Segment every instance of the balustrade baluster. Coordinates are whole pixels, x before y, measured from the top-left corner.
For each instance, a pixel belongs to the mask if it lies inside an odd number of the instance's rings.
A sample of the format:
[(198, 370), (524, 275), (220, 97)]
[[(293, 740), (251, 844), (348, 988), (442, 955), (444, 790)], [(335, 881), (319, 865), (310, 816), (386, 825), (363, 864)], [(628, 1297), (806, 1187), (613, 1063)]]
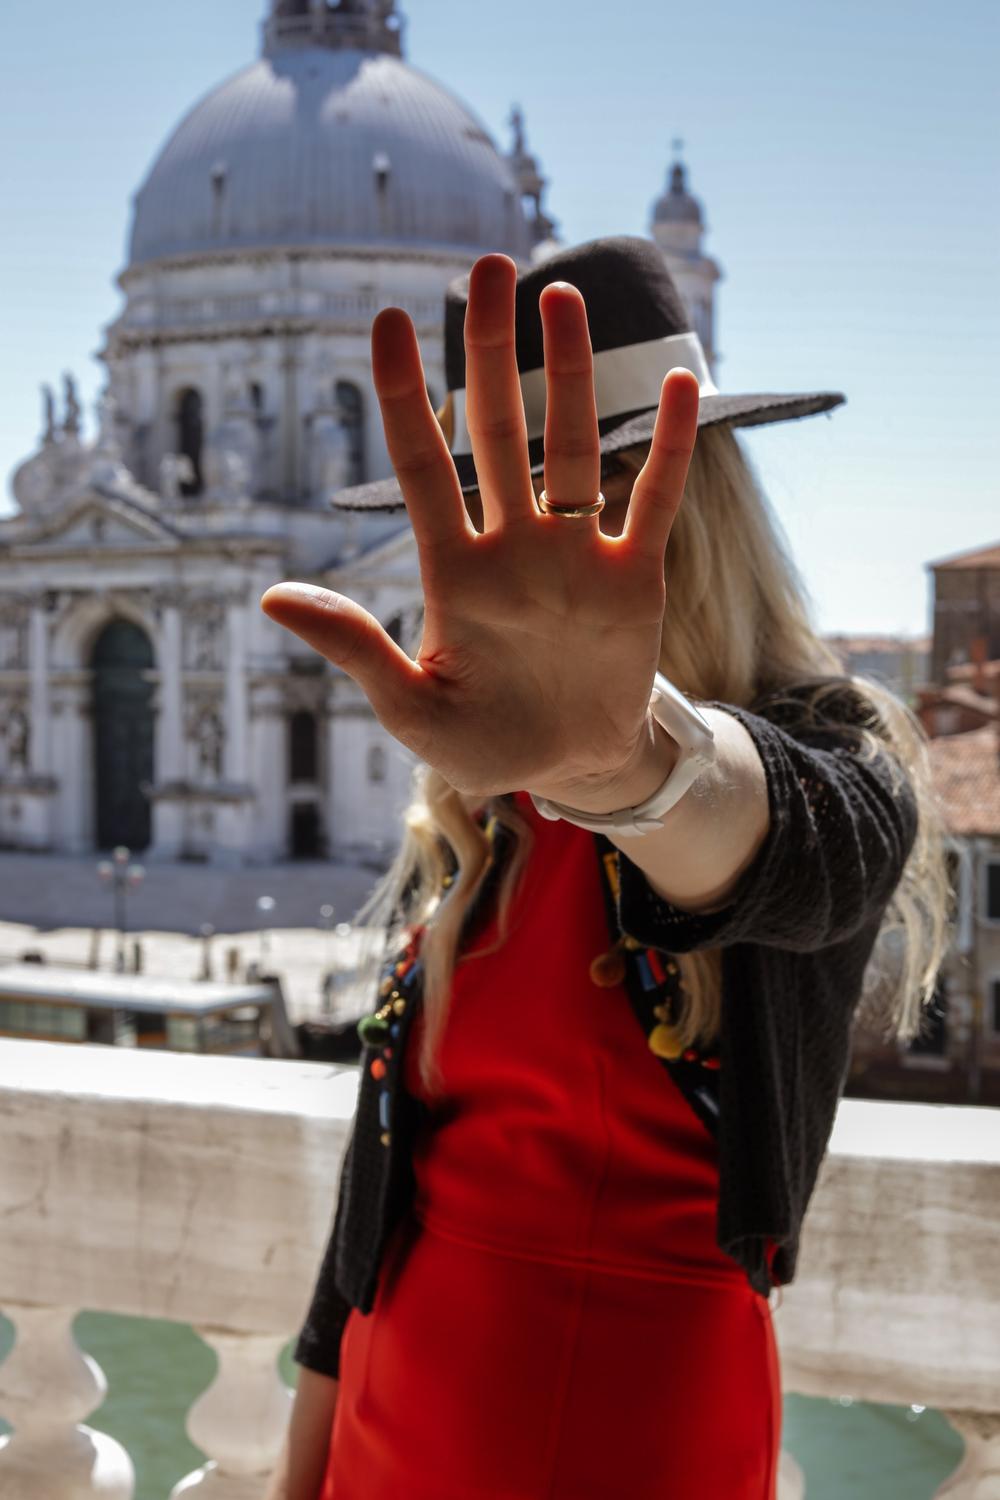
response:
[(281, 1379), (276, 1362), (287, 1338), (270, 1335), (243, 1335), (201, 1325), (195, 1329), (217, 1354), (219, 1362), (215, 1380), (190, 1408), (186, 1425), (189, 1438), (209, 1456), (207, 1463), (179, 1482), (171, 1492), (170, 1500), (198, 1496), (200, 1500), (261, 1500), (266, 1478), (275, 1466), (287, 1426), (293, 1394)]
[(780, 1455), (777, 1485), (777, 1500), (805, 1500), (806, 1490), (804, 1473), (795, 1459), (783, 1449)]
[(112, 1437), (84, 1426), (82, 1421), (102, 1404), (108, 1386), (98, 1364), (77, 1346), (71, 1326), (77, 1309), (4, 1304), (4, 1311), (16, 1327), (16, 1343), (0, 1370), (0, 1413), (14, 1428), (13, 1434), (0, 1438), (0, 1495), (6, 1500), (83, 1500), (89, 1495), (106, 1500), (133, 1500), (134, 1469), (127, 1453)]
[(1000, 1500), (1000, 1414), (993, 1413), (947, 1410), (943, 1414), (965, 1442), (965, 1455), (959, 1467), (935, 1493), (935, 1500)]

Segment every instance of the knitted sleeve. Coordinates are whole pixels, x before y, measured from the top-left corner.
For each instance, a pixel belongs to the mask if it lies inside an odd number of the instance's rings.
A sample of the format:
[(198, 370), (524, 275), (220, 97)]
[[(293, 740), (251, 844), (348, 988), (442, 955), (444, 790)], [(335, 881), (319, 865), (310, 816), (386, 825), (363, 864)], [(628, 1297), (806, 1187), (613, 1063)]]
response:
[[(316, 1279), (311, 1301), (293, 1351), (293, 1357), (297, 1363), (319, 1373), (339, 1379), (340, 1348), (341, 1338), (352, 1306), (337, 1288), (335, 1278), (335, 1259), (338, 1224), (343, 1207), (344, 1193), (338, 1193), (337, 1211)], [(349, 1173), (354, 1141), (353, 1132), (342, 1161), (341, 1180)]]
[(738, 719), (751, 735), (765, 770), (771, 824), (766, 839), (722, 910), (705, 914), (688, 913), (653, 892), (643, 872), (619, 853), (619, 914), (622, 930), (648, 946), (674, 952), (750, 943), (806, 953), (846, 941), (885, 909), (900, 878), (917, 832), (917, 807), (912, 787), (893, 755), (879, 747), (873, 757), (856, 726), (849, 723), (790, 729), (759, 713), (721, 703), (708, 703)]

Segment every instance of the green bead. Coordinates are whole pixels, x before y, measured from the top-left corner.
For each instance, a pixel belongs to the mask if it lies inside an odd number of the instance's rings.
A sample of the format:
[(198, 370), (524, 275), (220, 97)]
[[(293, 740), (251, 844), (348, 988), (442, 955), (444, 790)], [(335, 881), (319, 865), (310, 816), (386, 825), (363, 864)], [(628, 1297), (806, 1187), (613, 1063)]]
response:
[(360, 1040), (365, 1044), (378, 1045), (388, 1036), (389, 1026), (388, 1021), (372, 1015), (364, 1017), (359, 1021), (357, 1029)]

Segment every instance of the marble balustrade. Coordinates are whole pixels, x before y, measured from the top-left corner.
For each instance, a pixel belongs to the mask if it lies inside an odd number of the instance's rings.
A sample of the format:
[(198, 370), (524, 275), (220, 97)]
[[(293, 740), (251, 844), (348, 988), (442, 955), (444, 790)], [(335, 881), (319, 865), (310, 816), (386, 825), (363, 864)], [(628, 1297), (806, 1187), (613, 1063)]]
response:
[[(6, 1500), (133, 1499), (131, 1460), (116, 1442), (85, 1425), (107, 1390), (101, 1370), (73, 1342), (71, 1323), (80, 1308), (172, 1319), (192, 1325), (219, 1357), (216, 1379), (189, 1411), (186, 1428), (209, 1462), (175, 1486), (172, 1499), (259, 1500), (283, 1434), (291, 1398), (277, 1371), (277, 1355), (301, 1321), (330, 1224), (333, 1192), (356, 1096), (356, 1071), (298, 1062), (192, 1056), (0, 1039), (0, 1308), (17, 1327), (15, 1347), (0, 1368), (0, 1413), (15, 1429), (0, 1445), (0, 1491)], [(1000, 1111), (845, 1100), (803, 1237), (799, 1274), (774, 1313), (787, 1391), (940, 1407), (965, 1439), (965, 1460), (937, 1494), (952, 1500), (995, 1500), (1000, 1490)], [(781, 1500), (806, 1493), (795, 1464), (783, 1461)]]

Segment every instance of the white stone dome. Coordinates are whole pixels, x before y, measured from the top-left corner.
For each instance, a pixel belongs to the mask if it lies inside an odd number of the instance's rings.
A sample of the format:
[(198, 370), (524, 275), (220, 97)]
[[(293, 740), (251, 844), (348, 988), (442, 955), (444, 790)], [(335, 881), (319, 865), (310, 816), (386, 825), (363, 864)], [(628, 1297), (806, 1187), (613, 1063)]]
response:
[(279, 248), (402, 246), (477, 254), (493, 249), (527, 259), (530, 237), (517, 185), (507, 164), (478, 120), (445, 88), (391, 53), (312, 45), (276, 45), (263, 58), (219, 86), (192, 109), (169, 139), (136, 197), (129, 260), (133, 267), (163, 260)]

